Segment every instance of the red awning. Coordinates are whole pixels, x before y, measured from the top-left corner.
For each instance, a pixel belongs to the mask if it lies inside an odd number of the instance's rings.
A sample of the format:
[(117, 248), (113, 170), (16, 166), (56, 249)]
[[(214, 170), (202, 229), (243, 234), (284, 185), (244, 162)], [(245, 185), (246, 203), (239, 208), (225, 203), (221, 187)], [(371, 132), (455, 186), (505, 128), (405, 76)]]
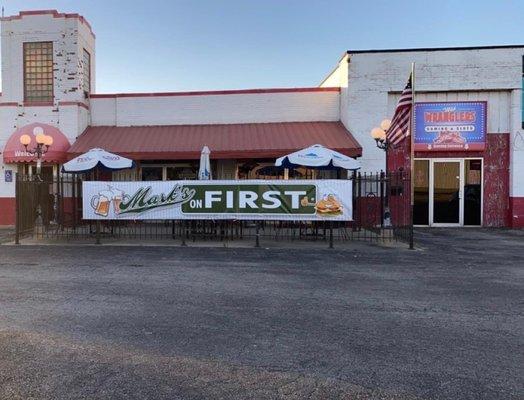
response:
[(218, 159), (245, 158), (275, 158), (318, 143), (352, 157), (361, 156), (362, 150), (359, 144), (341, 122), (286, 122), (281, 123), (218, 124), (214, 125), (184, 125), (121, 127), (108, 126), (90, 127), (79, 137), (69, 150), (69, 159), (97, 147), (136, 160), (180, 160), (199, 159), (203, 145), (207, 145), (211, 151), (211, 158)]
[(36, 162), (36, 157), (28, 153), (20, 142), (20, 137), (25, 134), (29, 135), (33, 140), (28, 147), (30, 151), (36, 144), (35, 136), (33, 132), (34, 128), (39, 127), (43, 129), (45, 135), (50, 135), (53, 139), (53, 143), (42, 157), (42, 161), (47, 162), (63, 162), (67, 160), (67, 151), (70, 147), (70, 143), (63, 133), (57, 128), (47, 124), (39, 123), (34, 123), (24, 126), (16, 130), (9, 138), (4, 148), (3, 155), (3, 159), (4, 163), (28, 162)]

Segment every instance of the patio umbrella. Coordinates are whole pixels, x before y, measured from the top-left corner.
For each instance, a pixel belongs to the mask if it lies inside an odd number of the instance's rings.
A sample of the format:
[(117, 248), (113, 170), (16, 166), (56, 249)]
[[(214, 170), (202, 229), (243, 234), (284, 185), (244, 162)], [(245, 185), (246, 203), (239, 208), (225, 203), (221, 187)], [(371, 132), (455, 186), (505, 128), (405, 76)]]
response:
[(210, 159), (210, 151), (208, 147), (204, 146), (201, 151), (200, 164), (198, 176), (199, 181), (200, 180), (210, 180), (211, 178)]
[(99, 148), (94, 148), (62, 165), (62, 172), (69, 173), (84, 173), (95, 169), (99, 167), (111, 170), (118, 170), (132, 168), (135, 163), (131, 160), (115, 154), (111, 153)]
[(279, 158), (275, 161), (275, 166), (279, 167), (292, 168), (302, 166), (319, 169), (327, 169), (340, 168), (348, 170), (355, 170), (360, 168), (360, 162), (352, 158), (318, 144), (314, 145), (309, 147), (295, 152)]

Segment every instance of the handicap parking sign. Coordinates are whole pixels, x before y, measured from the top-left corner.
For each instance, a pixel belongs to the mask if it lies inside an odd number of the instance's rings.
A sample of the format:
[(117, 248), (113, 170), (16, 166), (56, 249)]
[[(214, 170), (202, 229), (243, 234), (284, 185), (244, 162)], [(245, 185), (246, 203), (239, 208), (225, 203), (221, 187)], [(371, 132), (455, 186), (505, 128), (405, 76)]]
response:
[(5, 170), (5, 182), (12, 182), (13, 178), (13, 171), (11, 170)]

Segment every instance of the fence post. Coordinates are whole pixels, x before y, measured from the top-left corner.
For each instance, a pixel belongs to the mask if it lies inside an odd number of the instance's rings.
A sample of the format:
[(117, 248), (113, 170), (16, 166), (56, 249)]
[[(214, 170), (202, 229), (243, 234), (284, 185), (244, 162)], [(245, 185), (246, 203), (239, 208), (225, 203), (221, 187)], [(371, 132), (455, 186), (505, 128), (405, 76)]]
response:
[(414, 250), (414, 230), (413, 226), (414, 222), (414, 211), (413, 192), (414, 188), (412, 186), (414, 181), (413, 180), (412, 173), (413, 175), (413, 171), (412, 169), (409, 173), (409, 188), (410, 200), (410, 204), (409, 211), (410, 209), (409, 221), (410, 225), (409, 226), (409, 248), (410, 250)]
[(42, 203), (44, 201), (43, 194), (42, 196), (44, 184), (40, 175), (37, 175), (36, 186), (37, 190), (36, 191), (37, 206), (36, 207), (36, 218), (34, 222), (33, 232), (34, 236), (38, 239), (42, 239), (44, 236), (44, 223)]
[(77, 205), (76, 190), (77, 180), (75, 175), (74, 174), (71, 180), (72, 182), (72, 188), (71, 186), (72, 191), (73, 215), (73, 231), (76, 235), (77, 219)]
[(384, 183), (385, 175), (383, 171), (381, 171), (380, 174), (379, 178), (380, 182), (380, 209), (381, 219), (380, 217), (381, 224), (381, 228), (385, 227), (384, 226), (385, 213), (384, 202)]
[(329, 248), (332, 249), (334, 248), (333, 228), (333, 221), (330, 221), (329, 224)]
[(20, 186), (19, 178), (19, 174), (15, 172), (15, 244), (20, 244), (20, 203), (19, 205), (20, 199), (20, 191), (19, 184)]
[(356, 214), (357, 194), (357, 175), (356, 170), (352, 170), (352, 206), (353, 222), (352, 231), (355, 232), (356, 230)]
[(99, 245), (101, 244), (100, 235), (100, 222), (98, 219), (96, 222), (96, 244)]
[(256, 240), (255, 247), (258, 248), (260, 247), (260, 241), (259, 237), (260, 235), (259, 231), (260, 227), (260, 223), (261, 222), (257, 221), (256, 226)]
[(358, 217), (358, 221), (357, 230), (360, 232), (362, 229), (362, 175), (359, 171), (357, 174), (357, 199)]
[(186, 245), (187, 247), (186, 240), (186, 220), (184, 219), (182, 219), (182, 241), (181, 246), (185, 247)]
[(59, 212), (58, 221), (60, 229), (62, 232), (64, 229), (64, 200), (63, 196), (64, 192), (64, 179), (63, 175), (60, 175), (59, 184), (58, 182), (59, 202), (60, 206), (59, 208)]

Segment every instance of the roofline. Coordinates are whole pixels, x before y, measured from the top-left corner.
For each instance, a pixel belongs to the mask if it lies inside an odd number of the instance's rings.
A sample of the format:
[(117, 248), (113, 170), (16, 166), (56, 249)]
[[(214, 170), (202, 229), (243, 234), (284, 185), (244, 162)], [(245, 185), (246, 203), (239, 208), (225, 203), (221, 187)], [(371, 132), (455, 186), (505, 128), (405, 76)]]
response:
[(345, 58), (349, 56), (349, 53), (346, 51), (340, 56), (338, 61), (336, 65), (322, 80), (319, 84), (319, 88), (335, 71), (337, 71), (340, 66), (340, 64)]
[[(231, 150), (213, 151), (209, 157), (214, 160), (264, 158), (277, 158), (284, 155), (298, 150), (295, 148), (287, 148), (289, 149), (249, 150)], [(200, 151), (176, 151), (156, 152), (152, 151), (142, 152), (130, 152), (118, 151), (119, 155), (138, 161), (163, 160), (199, 160), (202, 152)], [(354, 158), (362, 157), (362, 147), (355, 147), (350, 149), (335, 147), (331, 149)], [(85, 152), (76, 150), (68, 150), (66, 158), (71, 159)]]
[(90, 23), (81, 15), (77, 13), (61, 13), (54, 9), (48, 9), (44, 10), (34, 10), (20, 11), (18, 15), (16, 15), (1, 17), (0, 21), (8, 21), (17, 20), (21, 19), (26, 16), (43, 15), (51, 15), (55, 18), (63, 18), (70, 19), (68, 18), (78, 19), (82, 23), (86, 25), (93, 37), (96, 37), (93, 31)]
[(102, 94), (91, 94), (90, 98), (94, 99), (101, 98), (114, 98), (137, 97), (158, 97), (181, 96), (191, 96), (214, 95), (248, 94), (280, 93), (316, 92), (340, 92), (340, 87), (303, 87), (301, 88), (278, 88), (256, 89), (225, 90), (207, 91), (197, 91), (175, 92), (163, 92), (141, 93), (124, 93)]
[(346, 54), (350, 55), (352, 54), (375, 53), (388, 53), (405, 52), (438, 51), (453, 51), (476, 50), (505, 49), (514, 48), (524, 48), (523, 43), (518, 45), (500, 45), (478, 46), (452, 47), (438, 47), (416, 48), (408, 48), (400, 49), (402, 48), (392, 49), (379, 49), (357, 50), (347, 50)]
[[(150, 129), (159, 128), (166, 129), (175, 127), (218, 126), (262, 125), (301, 124), (309, 124), (320, 123), (337, 124), (345, 131), (354, 147), (332, 147), (333, 150), (338, 151), (351, 157), (362, 157), (362, 146), (347, 127), (339, 120), (335, 121), (298, 121), (237, 123), (199, 124), (148, 125), (120, 126), (111, 125), (87, 126), (81, 134), (74, 141), (67, 152), (70, 159), (83, 152), (74, 147), (79, 145), (79, 141), (84, 135), (88, 135), (90, 130), (96, 130), (109, 128), (121, 131), (129, 129)], [(188, 151), (184, 150), (166, 151), (155, 151), (151, 150), (145, 152), (141, 151), (137, 152), (130, 152), (118, 151), (118, 154), (137, 160), (157, 160), (161, 159), (170, 160), (198, 160), (200, 156), (201, 151)], [(275, 158), (296, 150), (296, 148), (290, 148), (288, 149), (268, 149), (246, 150), (216, 150), (212, 152), (211, 159), (240, 159), (257, 157), (262, 158)]]
[(385, 49), (375, 49), (353, 50), (346, 50), (339, 59), (336, 66), (325, 76), (319, 84), (320, 87), (338, 68), (341, 62), (344, 58), (353, 54), (362, 54), (385, 53), (417, 52), (442, 51), (456, 51), (479, 50), (501, 49), (520, 48), (524, 48), (524, 45), (521, 44), (517, 45), (500, 45), (478, 46), (450, 47), (438, 47), (416, 48), (407, 48)]

